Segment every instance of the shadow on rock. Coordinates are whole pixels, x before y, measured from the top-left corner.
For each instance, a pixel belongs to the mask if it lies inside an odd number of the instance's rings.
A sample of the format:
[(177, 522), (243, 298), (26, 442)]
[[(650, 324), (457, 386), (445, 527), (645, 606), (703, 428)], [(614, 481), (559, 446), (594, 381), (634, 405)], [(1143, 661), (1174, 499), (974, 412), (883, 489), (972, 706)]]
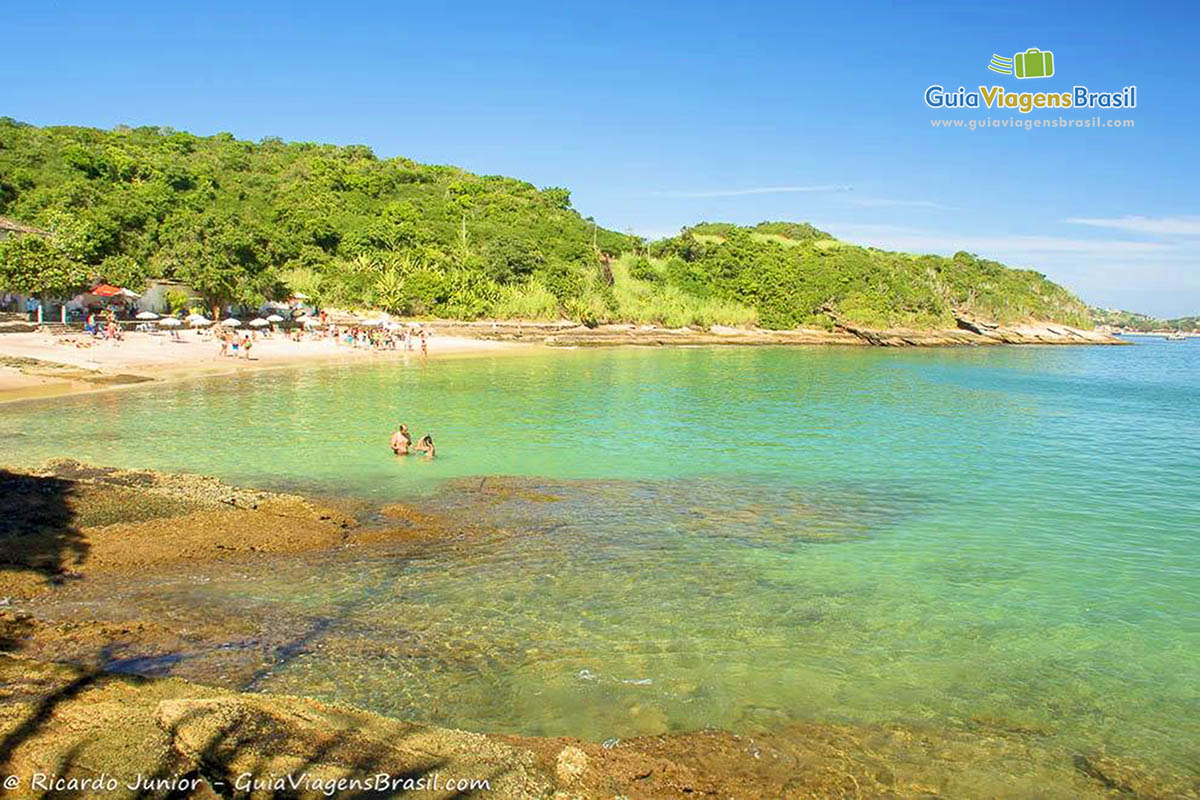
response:
[[(0, 654), (0, 774), (31, 775), (36, 771), (51, 774), (60, 784), (48, 788), (23, 785), (21, 797), (246, 798), (319, 798), (334, 796), (348, 800), (382, 797), (549, 797), (554, 787), (553, 778), (538, 767), (533, 754), (483, 735), (428, 727), (294, 697), (234, 694), (175, 680), (142, 679)], [(115, 782), (113, 790), (90, 783), (99, 776)]]
[(71, 505), (76, 483), (59, 478), (29, 475), (0, 470), (0, 570), (38, 573), (51, 583), (61, 583), (86, 559), (89, 549), (84, 537), (76, 523), (76, 513)]

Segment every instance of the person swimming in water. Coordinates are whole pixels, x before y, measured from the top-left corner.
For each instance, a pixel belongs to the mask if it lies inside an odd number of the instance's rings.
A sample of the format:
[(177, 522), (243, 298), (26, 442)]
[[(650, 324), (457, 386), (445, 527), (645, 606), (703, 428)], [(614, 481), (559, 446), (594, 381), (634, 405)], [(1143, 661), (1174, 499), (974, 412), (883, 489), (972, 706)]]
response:
[(412, 439), (407, 427), (405, 424), (401, 423), (398, 430), (392, 434), (390, 445), (395, 455), (407, 455), (412, 445)]
[(430, 434), (424, 434), (414, 447), (416, 451), (425, 453), (428, 458), (435, 458), (436, 450), (432, 438)]

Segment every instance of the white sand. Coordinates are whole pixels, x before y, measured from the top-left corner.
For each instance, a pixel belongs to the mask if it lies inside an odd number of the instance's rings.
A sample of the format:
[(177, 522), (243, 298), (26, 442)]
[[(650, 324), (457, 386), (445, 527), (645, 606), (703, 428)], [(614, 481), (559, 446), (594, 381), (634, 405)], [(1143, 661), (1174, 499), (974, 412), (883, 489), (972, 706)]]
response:
[[(280, 334), (255, 341), (251, 351), (252, 358), (220, 356), (218, 342), (193, 330), (181, 330), (179, 341), (165, 335), (129, 332), (121, 342), (93, 340), (78, 334), (69, 338), (92, 343), (86, 347), (77, 347), (47, 333), (0, 333), (0, 356), (32, 359), (77, 368), (56, 376), (53, 370), (0, 366), (0, 401), (97, 390), (98, 386), (80, 378), (86, 375), (109, 376), (122, 374), (142, 376), (157, 380), (313, 363), (359, 360), (374, 362), (378, 361), (419, 362), (423, 360), (416, 342), (413, 351), (376, 351), (339, 344), (326, 338), (293, 342)], [(428, 358), (432, 361), (442, 356), (526, 349), (528, 345), (434, 334), (428, 337)]]

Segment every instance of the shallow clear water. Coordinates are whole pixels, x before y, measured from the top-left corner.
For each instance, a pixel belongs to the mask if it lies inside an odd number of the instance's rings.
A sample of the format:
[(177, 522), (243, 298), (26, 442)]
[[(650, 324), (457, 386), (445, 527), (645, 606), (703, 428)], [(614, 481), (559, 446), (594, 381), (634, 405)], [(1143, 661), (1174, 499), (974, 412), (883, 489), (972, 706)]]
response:
[[(206, 472), (232, 481), (348, 493), (381, 502), (407, 501), (495, 525), (498, 532), (413, 553), (369, 548), (247, 572), (213, 567), (114, 591), (114, 602), (166, 603), (210, 613), (249, 614), (295, 630), (304, 643), (253, 688), (310, 694), (458, 727), (600, 737), (714, 726), (743, 730), (797, 719), (987, 725), (1042, 732), (1072, 747), (1097, 746), (1182, 764), (1200, 733), (1200, 430), (1200, 340), (1116, 348), (1006, 348), (950, 350), (770, 349), (583, 350), (518, 356), (284, 371), (0, 407), (0, 462), (31, 463), (62, 455), (108, 464)], [(438, 460), (394, 459), (385, 441), (398, 419), (438, 440)]]

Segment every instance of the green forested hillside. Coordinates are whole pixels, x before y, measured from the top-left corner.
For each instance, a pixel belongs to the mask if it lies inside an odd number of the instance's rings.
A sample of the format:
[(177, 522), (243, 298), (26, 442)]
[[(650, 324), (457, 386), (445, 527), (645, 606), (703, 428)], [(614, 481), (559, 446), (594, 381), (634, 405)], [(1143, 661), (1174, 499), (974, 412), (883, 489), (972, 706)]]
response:
[(1091, 308), (1093, 322), (1097, 325), (1103, 325), (1135, 331), (1182, 331), (1189, 332), (1200, 330), (1200, 316), (1189, 316), (1171, 319), (1161, 319), (1138, 313), (1121, 310), (1097, 308)]
[(827, 308), (846, 319), (868, 327), (954, 328), (954, 308), (1007, 325), (1036, 318), (1090, 327), (1087, 306), (1067, 290), (1031, 270), (1015, 270), (961, 251), (950, 258), (889, 252), (846, 244), (807, 224), (765, 223), (751, 228), (705, 223), (651, 246), (650, 252), (663, 260), (655, 270), (660, 278), (682, 286), (699, 296), (733, 297), (756, 308), (761, 325), (774, 328), (828, 324)]
[(756, 324), (778, 328), (831, 324), (826, 309), (865, 326), (953, 327), (952, 307), (1002, 322), (1039, 319), (1087, 325), (1087, 308), (1067, 291), (1031, 271), (1019, 271), (963, 253), (951, 258), (891, 253), (845, 244), (804, 223), (772, 222), (749, 228), (706, 222), (653, 245), (597, 226), (571, 208), (569, 191), (402, 159), (378, 159), (368, 147), (239, 140), (228, 134), (201, 137), (161, 128), (38, 128), (0, 117), (0, 214), (50, 230), (54, 237), (22, 236), (0, 242), (0, 287), (61, 295), (98, 278), (136, 288), (150, 277), (171, 277), (190, 284), (215, 302), (255, 302), (301, 290), (325, 304), (459, 318), (556, 318), (563, 315), (586, 322), (625, 321), (673, 325)]

